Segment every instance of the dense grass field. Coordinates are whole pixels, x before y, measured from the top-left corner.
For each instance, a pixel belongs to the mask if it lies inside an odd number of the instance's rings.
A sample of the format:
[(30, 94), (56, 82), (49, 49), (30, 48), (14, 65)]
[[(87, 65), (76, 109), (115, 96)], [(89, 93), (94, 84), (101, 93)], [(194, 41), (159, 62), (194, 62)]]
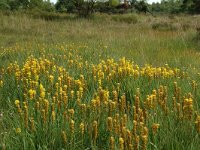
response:
[(137, 149), (143, 150), (147, 149), (152, 150), (156, 149), (171, 150), (198, 150), (200, 146), (200, 49), (200, 34), (198, 30), (200, 23), (200, 16), (156, 16), (139, 14), (114, 15), (96, 14), (88, 19), (82, 19), (72, 15), (44, 16), (16, 13), (0, 13), (0, 143), (0, 149), (6, 149), (10, 150), (17, 149), (70, 149), (128, 150)]

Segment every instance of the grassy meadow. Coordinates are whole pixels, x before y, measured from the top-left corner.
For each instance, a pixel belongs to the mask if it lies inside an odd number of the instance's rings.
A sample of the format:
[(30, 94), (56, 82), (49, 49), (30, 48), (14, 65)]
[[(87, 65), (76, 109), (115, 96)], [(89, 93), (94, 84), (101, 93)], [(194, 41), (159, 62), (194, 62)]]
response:
[(123, 150), (154, 150), (158, 149), (169, 150), (198, 150), (200, 146), (200, 49), (200, 16), (187, 16), (183, 15), (175, 16), (157, 16), (138, 14), (110, 15), (102, 14), (96, 14), (92, 17), (87, 19), (78, 18), (73, 15), (60, 14), (56, 16), (46, 15), (40, 16), (35, 14), (9, 13), (0, 13), (0, 150), (29, 149), (66, 149)]

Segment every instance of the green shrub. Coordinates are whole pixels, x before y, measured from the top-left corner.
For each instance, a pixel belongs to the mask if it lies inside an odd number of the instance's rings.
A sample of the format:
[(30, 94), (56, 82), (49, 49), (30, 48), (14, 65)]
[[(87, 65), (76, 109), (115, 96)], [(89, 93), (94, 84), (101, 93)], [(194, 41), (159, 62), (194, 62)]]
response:
[(112, 20), (119, 22), (131, 24), (136, 24), (138, 21), (138, 19), (136, 15), (131, 14), (127, 14), (125, 15), (116, 15), (112, 17)]

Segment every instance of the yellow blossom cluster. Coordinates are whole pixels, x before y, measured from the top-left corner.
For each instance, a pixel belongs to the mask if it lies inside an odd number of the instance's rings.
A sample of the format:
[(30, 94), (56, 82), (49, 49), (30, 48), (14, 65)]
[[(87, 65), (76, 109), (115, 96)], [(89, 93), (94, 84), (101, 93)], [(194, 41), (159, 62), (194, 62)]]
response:
[[(161, 136), (159, 131), (164, 129), (166, 125), (164, 122), (168, 117), (177, 121), (184, 121), (192, 123), (199, 135), (200, 131), (200, 122), (197, 104), (197, 99), (198, 81), (188, 79), (187, 73), (177, 68), (172, 68), (167, 64), (160, 67), (149, 65), (140, 66), (132, 61), (123, 57), (117, 61), (111, 58), (99, 60), (99, 63), (91, 63), (87, 60), (84, 61), (82, 57), (77, 54), (76, 50), (71, 49), (66, 52), (64, 47), (58, 46), (61, 51), (66, 53), (51, 55), (53, 54), (43, 55), (39, 58), (32, 56), (28, 57), (22, 64), (15, 62), (9, 64), (2, 73), (8, 75), (13, 78), (16, 89), (22, 93), (16, 92), (14, 104), (16, 108), (16, 112), (19, 122), (16, 126), (16, 134), (27, 133), (36, 137), (49, 135), (52, 139), (60, 141), (61, 138), (63, 148), (70, 149), (78, 143), (85, 149), (84, 145), (91, 144), (92, 146), (101, 148), (102, 141), (106, 143), (107, 149), (114, 150), (114, 149), (127, 150), (139, 149), (146, 150), (157, 136)], [(185, 81), (190, 82), (191, 90), (185, 90), (180, 84)], [(5, 78), (0, 81), (0, 86), (3, 87)], [(58, 60), (62, 57), (62, 63)], [(61, 137), (56, 139), (55, 137)]]

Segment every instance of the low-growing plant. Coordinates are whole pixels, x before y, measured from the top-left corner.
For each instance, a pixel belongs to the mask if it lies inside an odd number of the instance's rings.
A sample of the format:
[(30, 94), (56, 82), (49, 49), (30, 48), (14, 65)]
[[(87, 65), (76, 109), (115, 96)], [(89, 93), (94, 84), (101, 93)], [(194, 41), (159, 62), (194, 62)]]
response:
[(177, 26), (174, 25), (174, 24), (166, 22), (159, 22), (157, 23), (153, 23), (152, 28), (152, 29), (162, 31), (174, 31), (178, 30)]
[(186, 24), (182, 24), (181, 26), (184, 32), (185, 31), (186, 31), (191, 28), (191, 25), (188, 23), (184, 23)]
[(200, 27), (199, 27), (195, 30), (197, 30), (196, 36), (197, 40), (199, 40), (200, 42)]
[(112, 18), (112, 20), (123, 23), (134, 24), (136, 24), (138, 21), (138, 19), (136, 15), (130, 14), (126, 14), (124, 15), (114, 15)]

